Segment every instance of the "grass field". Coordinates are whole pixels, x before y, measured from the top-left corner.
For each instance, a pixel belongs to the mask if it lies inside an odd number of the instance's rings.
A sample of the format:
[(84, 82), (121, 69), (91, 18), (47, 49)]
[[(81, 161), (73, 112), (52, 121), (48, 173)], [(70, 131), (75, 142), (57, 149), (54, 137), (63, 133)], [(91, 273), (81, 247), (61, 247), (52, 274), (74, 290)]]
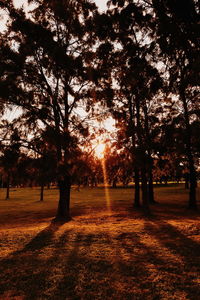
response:
[(75, 299), (139, 299), (143, 300), (170, 299), (182, 300), (187, 299), (196, 300), (200, 299), (200, 212), (187, 211), (187, 194), (182, 185), (170, 185), (166, 187), (159, 187), (155, 189), (156, 199), (159, 203), (151, 207), (153, 213), (148, 217), (144, 217), (141, 211), (137, 211), (132, 208), (133, 188), (109, 189), (110, 203), (110, 210), (106, 201), (104, 188), (72, 190), (72, 221), (62, 225), (57, 225), (50, 223), (56, 212), (58, 193), (57, 189), (45, 190), (44, 202), (39, 202), (39, 189), (35, 188), (17, 189), (11, 189), (11, 200), (4, 200), (6, 190), (0, 189), (0, 299), (31, 299), (50, 299), (54, 300)]

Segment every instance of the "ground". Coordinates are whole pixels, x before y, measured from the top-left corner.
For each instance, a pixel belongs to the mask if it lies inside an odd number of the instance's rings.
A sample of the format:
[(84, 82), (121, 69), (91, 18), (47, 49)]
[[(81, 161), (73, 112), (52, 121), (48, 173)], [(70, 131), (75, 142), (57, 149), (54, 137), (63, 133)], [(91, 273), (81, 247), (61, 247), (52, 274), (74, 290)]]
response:
[[(60, 225), (50, 223), (56, 211), (58, 190), (54, 189), (45, 190), (44, 202), (39, 202), (39, 189), (11, 189), (11, 200), (4, 200), (5, 192), (2, 188), (0, 192), (0, 208), (1, 212), (0, 225), (0, 299), (28, 299), (56, 299), (60, 300), (69, 299), (139, 299), (143, 300), (172, 299), (182, 300), (187, 299), (200, 300), (200, 213), (186, 210), (188, 194), (182, 185), (170, 185), (166, 187), (157, 187), (155, 191), (158, 204), (151, 206), (152, 214), (148, 217), (132, 208), (133, 188), (110, 189), (105, 193), (103, 188), (85, 189), (78, 191), (74, 188), (72, 192), (72, 221), (66, 224)], [(106, 194), (108, 199), (104, 199)]]

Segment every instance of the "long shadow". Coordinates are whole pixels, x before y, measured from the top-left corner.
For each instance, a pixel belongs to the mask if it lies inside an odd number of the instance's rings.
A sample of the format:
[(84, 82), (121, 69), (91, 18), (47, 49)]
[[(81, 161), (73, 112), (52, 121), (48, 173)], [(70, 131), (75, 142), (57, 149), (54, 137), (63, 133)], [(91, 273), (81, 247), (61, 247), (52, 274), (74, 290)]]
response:
[(38, 284), (38, 289), (42, 288), (42, 276), (40, 272), (38, 272), (41, 268), (42, 260), (39, 256), (41, 251), (42, 251), (53, 242), (54, 235), (61, 225), (59, 224), (51, 224), (40, 232), (22, 249), (10, 254), (8, 257), (0, 261), (0, 295), (6, 299), (6, 295), (3, 294), (10, 290), (12, 296), (7, 296), (10, 298), (21, 295), (25, 298), (28, 297), (27, 299), (32, 299), (32, 296), (35, 292), (35, 282), (39, 283)]
[(42, 250), (40, 249), (44, 248), (50, 244), (56, 231), (61, 227), (61, 224), (59, 223), (55, 223), (51, 222), (50, 225), (40, 232), (27, 244), (25, 246), (23, 249), (18, 251), (14, 253), (14, 255), (19, 253), (25, 253), (25, 252), (30, 250), (33, 251)]
[[(162, 220), (157, 221), (152, 219), (151, 222), (146, 222), (145, 226), (145, 230), (150, 234), (154, 236), (162, 245), (170, 249), (173, 253), (177, 254), (183, 258), (185, 260), (186, 264), (191, 263), (194, 261), (194, 257), (192, 254), (196, 253), (196, 258), (200, 257), (200, 243), (198, 243), (182, 233), (177, 229), (173, 226), (167, 222)], [(200, 260), (198, 261), (199, 260), (197, 260), (200, 266)], [(168, 240), (170, 237), (170, 241)]]
[[(69, 246), (70, 234), (74, 232), (70, 228), (69, 230), (65, 230), (63, 234), (59, 238), (53, 245), (53, 250), (46, 260), (44, 266), (40, 260), (38, 263), (40, 269), (37, 271), (36, 282), (38, 282), (41, 288), (37, 288), (31, 296), (31, 298), (28, 292), (25, 298), (27, 300), (47, 299), (51, 299), (55, 291), (55, 286), (59, 286), (59, 285), (63, 278), (63, 273), (64, 263), (66, 258), (70, 252), (67, 247)], [(41, 267), (42, 264), (42, 269)], [(57, 298), (60, 299), (62, 298)]]
[[(55, 232), (59, 229), (59, 225), (51, 224), (43, 230), (35, 237), (21, 250), (15, 252), (1, 261), (0, 272), (0, 298), (5, 299), (13, 299), (19, 297), (26, 300), (49, 299), (81, 299), (83, 293), (87, 299), (91, 299), (89, 295), (93, 298), (97, 289), (99, 294), (104, 292), (105, 296), (115, 292), (109, 288), (109, 276), (107, 276), (107, 287), (102, 289), (101, 282), (106, 273), (112, 274), (112, 264), (103, 258), (97, 260), (89, 256), (90, 250), (90, 246), (100, 238), (98, 234), (93, 234), (73, 233), (73, 230), (65, 230), (63, 234), (56, 241), (54, 238)], [(97, 286), (93, 279), (93, 274), (97, 281)]]
[(176, 267), (177, 263), (175, 262), (172, 264), (169, 263), (168, 270), (172, 273), (178, 271), (179, 275), (183, 278), (185, 282), (180, 282), (179, 284), (182, 289), (188, 294), (189, 299), (200, 299), (200, 287), (198, 283), (198, 279), (200, 275), (200, 243), (196, 242), (182, 233), (169, 223), (165, 221), (159, 220), (159, 222), (153, 220), (150, 222), (146, 222), (145, 227), (145, 231), (154, 237), (158, 242), (162, 246), (166, 248), (174, 255), (182, 259), (182, 263), (178, 263), (178, 270)]
[(63, 277), (57, 286), (57, 288), (52, 294), (51, 299), (62, 299), (60, 300), (69, 299), (119, 299), (119, 296), (113, 284), (113, 282), (119, 283), (115, 268), (112, 261), (107, 253), (109, 253), (112, 249), (112, 245), (107, 237), (104, 233), (87, 233), (89, 234), (79, 233), (77, 235), (72, 248), (69, 253), (65, 256), (65, 260), (63, 263)]
[[(132, 219), (163, 220), (180, 220), (182, 221), (183, 219), (194, 220), (200, 221), (200, 211), (194, 211), (190, 210), (185, 206), (187, 205), (181, 204), (177, 205), (176, 203), (165, 203), (159, 202), (150, 207), (150, 214), (146, 216), (143, 212), (142, 208), (134, 208), (133, 206), (121, 207), (120, 206), (121, 212), (123, 208), (125, 213), (124, 216), (126, 218)], [(113, 211), (118, 212), (120, 211), (119, 208), (114, 208)]]
[(75, 239), (72, 244), (73, 244), (73, 246), (69, 253), (62, 258), (62, 263), (61, 267), (62, 271), (62, 275), (57, 285), (56, 289), (53, 290), (53, 294), (51, 295), (50, 299), (58, 299), (62, 300), (67, 299), (79, 299), (76, 295), (76, 289), (79, 273), (78, 262), (79, 264), (79, 247), (81, 243), (82, 239), (82, 234), (78, 233)]
[[(103, 235), (94, 233), (85, 235), (81, 234), (77, 235), (74, 245), (70, 253), (66, 256), (66, 260), (63, 264), (63, 277), (53, 294), (51, 299), (97, 299), (94, 297), (109, 299), (144, 299), (145, 292), (142, 290), (147, 289), (146, 296), (152, 295), (152, 299), (159, 299), (159, 295), (158, 291), (155, 291), (154, 286), (148, 278), (151, 275), (145, 263), (145, 254), (148, 258), (149, 256), (148, 248), (145, 249), (145, 253), (137, 254), (133, 259), (131, 250), (127, 247), (129, 253), (130, 261), (126, 262), (120, 253), (122, 249), (126, 248), (123, 241), (121, 246), (121, 240), (126, 239), (127, 235), (121, 235), (113, 241), (113, 238), (104, 233)], [(146, 247), (140, 242), (139, 236), (137, 235), (134, 240), (135, 244), (141, 249)], [(137, 287), (134, 293), (127, 290), (134, 285)], [(155, 255), (154, 259), (158, 264), (158, 259)], [(128, 288), (120, 288), (125, 285)], [(164, 263), (161, 259), (160, 264)], [(116, 240), (118, 244), (116, 247)], [(105, 256), (107, 252), (109, 255)], [(140, 263), (137, 262), (138, 258)], [(88, 255), (86, 252), (87, 248)]]
[[(192, 270), (197, 273), (200, 268), (200, 245), (179, 231), (175, 227), (164, 221), (152, 218), (145, 221), (145, 228), (140, 232), (124, 232), (117, 235), (105, 233), (107, 231), (86, 233), (66, 228), (56, 240), (54, 235), (61, 225), (51, 224), (43, 230), (21, 250), (15, 252), (1, 262), (0, 271), (0, 299), (13, 299), (20, 296), (26, 300), (49, 299), (56, 300), (75, 299), (167, 299), (172, 295), (176, 296), (183, 291), (188, 299), (200, 299), (200, 288), (194, 282), (195, 276), (187, 275)], [(162, 249), (166, 248), (174, 255), (180, 257), (183, 264), (178, 260), (173, 262), (162, 254)], [(154, 244), (143, 241), (143, 234), (154, 239)], [(3, 292), (12, 291), (10, 298)], [(155, 241), (159, 242), (155, 250)], [(184, 281), (179, 283), (181, 277)], [(195, 252), (196, 258), (192, 258)], [(176, 279), (177, 271), (179, 275)]]
[(75, 239), (72, 244), (73, 244), (72, 248), (69, 253), (65, 257), (63, 262), (62, 271), (63, 277), (59, 282), (57, 286), (56, 290), (54, 290), (50, 299), (57, 299), (61, 300), (68, 299), (96, 299), (97, 295), (100, 297), (100, 294), (106, 291), (106, 295), (115, 292), (113, 291), (111, 292), (109, 284), (104, 284), (103, 289), (100, 283), (105, 276), (108, 271), (112, 275), (112, 264), (104, 259), (100, 258), (96, 259), (91, 255), (92, 251), (91, 247), (99, 240), (99, 235), (90, 233), (86, 234), (82, 233), (78, 233)]
[[(170, 225), (170, 229), (166, 224), (155, 232), (154, 226), (150, 227), (152, 222), (147, 220), (145, 228), (142, 232), (127, 232), (120, 234), (115, 238), (110, 240), (112, 248), (116, 248), (116, 256), (118, 256), (116, 262), (119, 273), (119, 280), (130, 282), (135, 288), (135, 294), (129, 295), (133, 299), (167, 299), (174, 295), (175, 299), (187, 297), (187, 299), (200, 299), (199, 288), (194, 282), (194, 279), (198, 279), (200, 259), (199, 244), (186, 237)], [(162, 233), (167, 232), (170, 238), (179, 237), (179, 245), (173, 247), (166, 241), (166, 236), (160, 240), (157, 235)], [(173, 261), (173, 258), (162, 253), (162, 247), (168, 247), (171, 252), (179, 257), (179, 255), (182, 259)], [(188, 277), (186, 272), (190, 272), (193, 270), (195, 265), (198, 269), (197, 276)], [(190, 255), (195, 251), (199, 252), (197, 257), (198, 267)], [(141, 239), (141, 234), (148, 234), (148, 241), (146, 245)], [(183, 249), (187, 247), (188, 243), (190, 244), (189, 250), (186, 254)], [(151, 245), (150, 237), (154, 238), (154, 244)], [(155, 244), (157, 238), (159, 245)], [(116, 240), (119, 242), (117, 247)], [(153, 222), (158, 226), (156, 221)], [(182, 260), (184, 260), (184, 264), (182, 264)], [(128, 292), (127, 290), (126, 296), (128, 296)], [(186, 287), (184, 283), (187, 283)], [(189, 262), (187, 261), (189, 257)]]
[[(162, 295), (159, 286), (154, 279), (155, 275), (152, 271), (152, 267), (154, 271), (161, 265), (166, 264), (165, 260), (160, 257), (158, 257), (152, 249), (141, 242), (140, 235), (135, 232), (127, 232), (118, 235), (115, 239), (117, 243), (116, 248), (116, 256), (118, 256), (117, 265), (119, 273), (121, 280), (125, 281), (134, 287), (134, 293), (126, 293), (129, 297), (129, 299), (161, 299)], [(166, 286), (170, 290), (171, 286)], [(151, 266), (151, 268), (148, 267)]]

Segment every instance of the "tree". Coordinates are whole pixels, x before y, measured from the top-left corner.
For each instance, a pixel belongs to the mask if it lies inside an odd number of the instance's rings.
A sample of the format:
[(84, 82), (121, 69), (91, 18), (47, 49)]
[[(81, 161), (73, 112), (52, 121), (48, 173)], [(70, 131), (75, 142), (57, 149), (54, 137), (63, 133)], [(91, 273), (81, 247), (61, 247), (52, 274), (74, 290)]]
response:
[(20, 118), (20, 122), (29, 123), (30, 134), (37, 135), (36, 129), (39, 125), (41, 130), (47, 131), (51, 137), (51, 147), (56, 151), (56, 176), (60, 192), (59, 202), (56, 219), (65, 221), (70, 219), (70, 193), (72, 172), (79, 146), (83, 141), (82, 137), (87, 137), (88, 133), (87, 125), (83, 122), (78, 109), (78, 105), (84, 105), (84, 101), (89, 100), (86, 87), (90, 86), (93, 69), (90, 65), (89, 54), (94, 42), (90, 24), (91, 17), (96, 11), (96, 6), (88, 1), (68, 1), (64, 2), (56, 1), (34, 1), (37, 7), (27, 16), (23, 10), (16, 10), (13, 6), (11, 0), (5, 3), (1, 1), (0, 6), (8, 11), (10, 22), (8, 30), (2, 39), (1, 57), (5, 62), (1, 74), (1, 97), (9, 104), (17, 105), (23, 109), (23, 114)]
[(2, 155), (0, 158), (0, 164), (3, 171), (3, 173), (6, 178), (6, 199), (10, 199), (10, 185), (14, 179), (14, 177), (16, 174), (16, 169), (17, 165), (20, 155), (20, 146), (18, 133), (19, 132), (15, 131), (11, 134), (10, 139), (10, 143), (1, 143), (1, 149)]
[(199, 30), (198, 1), (193, 0), (183, 1), (171, 1), (153, 0), (152, 4), (155, 14), (156, 42), (158, 43), (162, 55), (168, 68), (169, 76), (169, 89), (178, 95), (183, 107), (185, 125), (185, 152), (187, 156), (188, 162), (190, 182), (189, 205), (189, 208), (196, 209), (197, 205), (196, 196), (196, 176), (192, 138), (191, 121), (191, 115), (190, 113), (191, 107), (195, 107), (198, 100), (197, 96), (199, 92), (198, 82), (199, 74), (199, 60), (198, 55), (199, 49)]
[(113, 55), (113, 59), (109, 61), (105, 64), (111, 68), (114, 79), (113, 86), (116, 87), (111, 95), (112, 99), (110, 106), (110, 110), (114, 117), (119, 120), (119, 124), (125, 125), (126, 139), (128, 142), (135, 170), (135, 205), (139, 207), (139, 182), (141, 177), (142, 198), (143, 206), (148, 212), (148, 206), (149, 200), (153, 203), (152, 161), (151, 136), (150, 129), (149, 112), (148, 107), (153, 98), (162, 86), (162, 81), (159, 72), (152, 63), (154, 54), (152, 50), (153, 46), (152, 39), (149, 39), (151, 32), (150, 20), (151, 16), (144, 10), (143, 5), (145, 1), (134, 3), (131, 1), (110, 1), (111, 8), (108, 12), (111, 21), (106, 23), (108, 24), (107, 37), (115, 49)]

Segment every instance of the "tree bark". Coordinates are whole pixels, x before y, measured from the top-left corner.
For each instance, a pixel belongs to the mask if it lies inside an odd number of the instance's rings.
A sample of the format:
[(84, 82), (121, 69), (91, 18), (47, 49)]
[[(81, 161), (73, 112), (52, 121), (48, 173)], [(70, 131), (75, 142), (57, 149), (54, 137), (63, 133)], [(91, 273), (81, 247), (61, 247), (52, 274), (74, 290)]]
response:
[(117, 184), (117, 180), (114, 178), (112, 182), (112, 188), (116, 188)]
[(153, 181), (152, 169), (150, 165), (149, 176), (148, 189), (149, 203), (151, 204), (155, 204), (156, 202), (154, 198), (154, 194)]
[(140, 115), (140, 102), (138, 98), (136, 100), (136, 115), (137, 125), (137, 129), (136, 134), (137, 132), (138, 141), (140, 152), (140, 157), (138, 157), (138, 158), (140, 162), (141, 177), (141, 181), (142, 185), (141, 184), (142, 196), (142, 205), (145, 213), (148, 214), (150, 213), (148, 198), (147, 176), (147, 166), (146, 151), (146, 147), (144, 139), (144, 129), (141, 124)]
[(186, 154), (188, 159), (189, 171), (189, 179), (190, 183), (189, 192), (189, 201), (188, 205), (190, 209), (195, 209), (197, 208), (196, 191), (196, 173), (194, 164), (194, 160), (192, 151), (191, 138), (191, 131), (189, 117), (187, 102), (185, 95), (185, 91), (183, 87), (180, 87), (180, 97), (183, 103), (184, 113), (185, 123), (186, 139), (185, 137), (186, 149)]
[(59, 200), (58, 207), (57, 211), (56, 220), (61, 221), (68, 221), (71, 219), (70, 216), (70, 197), (71, 183), (71, 179), (69, 176), (65, 176), (65, 178), (64, 179), (59, 181)]
[(7, 178), (7, 182), (6, 195), (6, 199), (7, 201), (10, 197), (10, 174), (8, 174)]
[(149, 127), (149, 118), (148, 114), (146, 100), (143, 105), (143, 109), (145, 118), (144, 126), (145, 124), (145, 131), (147, 144), (148, 160), (149, 164), (148, 162), (148, 199), (150, 204), (156, 203), (156, 201), (154, 199), (154, 193), (153, 180), (153, 176), (152, 172), (153, 164), (152, 153), (151, 144), (152, 144)]
[(44, 185), (42, 182), (40, 192), (40, 201), (43, 201), (44, 199)]
[(135, 168), (135, 176), (134, 180), (135, 184), (135, 192), (134, 203), (134, 207), (139, 208), (140, 206), (140, 184), (139, 180), (140, 180), (139, 176), (139, 172), (138, 168)]
[[(135, 106), (133, 103), (133, 95), (129, 100), (129, 110), (130, 118), (129, 123), (131, 132), (132, 150), (131, 154), (132, 156), (132, 162), (136, 161), (135, 162), (135, 165), (137, 164), (136, 149), (136, 133), (135, 118), (134, 114)], [(139, 179), (140, 181), (139, 174), (139, 170), (137, 166), (134, 166), (135, 167), (134, 170), (135, 175), (134, 179), (135, 187), (135, 192), (133, 206), (137, 208), (141, 207), (140, 206), (140, 184)], [(137, 125), (139, 121), (139, 120), (137, 117)]]
[(148, 200), (148, 195), (147, 180), (146, 169), (147, 168), (143, 167), (141, 169), (141, 180), (142, 184), (141, 188), (142, 190), (142, 201), (144, 212), (147, 214), (151, 213), (150, 212)]
[(185, 174), (185, 189), (189, 189), (189, 175), (187, 174)]
[(197, 208), (196, 193), (196, 174), (194, 166), (194, 164), (192, 156), (190, 158), (189, 156), (189, 161), (190, 177), (190, 181), (189, 198), (189, 208), (191, 209), (195, 209)]

